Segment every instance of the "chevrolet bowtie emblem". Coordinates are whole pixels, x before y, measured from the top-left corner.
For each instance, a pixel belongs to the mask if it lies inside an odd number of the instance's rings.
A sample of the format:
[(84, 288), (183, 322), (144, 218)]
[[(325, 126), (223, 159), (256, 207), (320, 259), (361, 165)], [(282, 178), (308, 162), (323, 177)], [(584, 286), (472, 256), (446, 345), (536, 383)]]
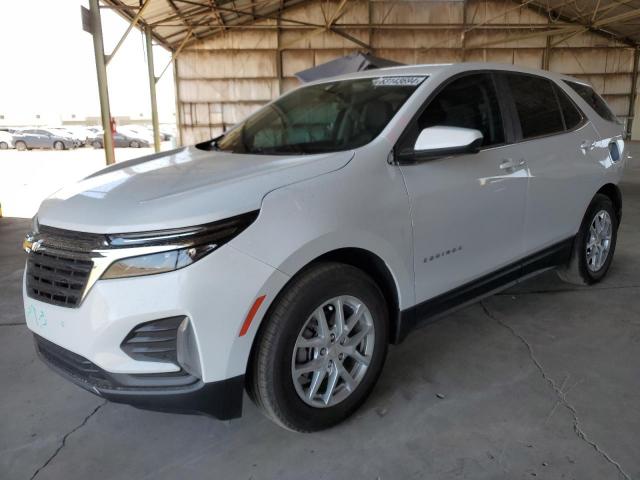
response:
[(29, 253), (38, 251), (41, 246), (42, 242), (41, 240), (35, 241), (33, 241), (33, 237), (26, 237), (23, 242), (23, 248), (26, 253)]

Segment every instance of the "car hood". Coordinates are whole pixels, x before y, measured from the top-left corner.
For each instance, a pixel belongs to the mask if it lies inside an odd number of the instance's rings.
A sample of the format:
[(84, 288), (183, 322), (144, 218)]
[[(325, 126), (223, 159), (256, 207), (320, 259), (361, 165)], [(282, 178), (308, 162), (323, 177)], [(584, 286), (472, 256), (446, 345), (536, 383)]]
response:
[(319, 155), (283, 156), (250, 155), (201, 150), (194, 147), (185, 147), (124, 162), (108, 167), (74, 184), (59, 190), (41, 204), (38, 214), (39, 224), (65, 229), (95, 233), (122, 233), (198, 225), (259, 209), (264, 196), (272, 190), (342, 168), (350, 161), (354, 154), (350, 151)]

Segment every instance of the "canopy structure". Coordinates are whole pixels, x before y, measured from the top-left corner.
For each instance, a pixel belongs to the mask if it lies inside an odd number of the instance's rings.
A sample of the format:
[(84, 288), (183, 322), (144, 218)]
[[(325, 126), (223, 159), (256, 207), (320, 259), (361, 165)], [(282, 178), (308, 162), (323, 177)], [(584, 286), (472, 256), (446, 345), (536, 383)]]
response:
[(316, 66), (296, 73), (294, 74), (303, 82), (308, 82), (354, 72), (401, 65), (401, 63), (377, 57), (370, 54), (358, 52)]
[[(155, 40), (174, 52), (186, 41), (197, 41), (222, 32), (238, 28), (251, 28), (261, 20), (277, 20), (279, 24), (270, 28), (286, 28), (291, 27), (311, 29), (327, 26), (312, 22), (296, 19), (287, 19), (287, 11), (293, 7), (314, 1), (310, 0), (102, 0), (107, 7), (113, 8), (130, 21), (140, 14), (137, 21), (144, 26), (150, 26)], [(514, 0), (516, 4), (550, 15), (551, 24), (568, 23), (584, 30), (611, 36), (630, 45), (640, 45), (640, 0)], [(349, 29), (348, 24), (329, 22), (331, 30), (342, 31)], [(340, 2), (346, 9), (354, 0), (345, 0)], [(394, 0), (386, 0), (386, 4), (394, 4)], [(372, 22), (370, 27), (375, 28), (376, 24)], [(263, 25), (258, 28), (269, 28)]]
[[(152, 42), (172, 51), (172, 60), (155, 73), (152, 55), (147, 55), (153, 117), (155, 111), (155, 83), (173, 65), (176, 91), (176, 112), (180, 143), (195, 143), (219, 134), (272, 99), (303, 82), (347, 72), (399, 64), (486, 61), (509, 63), (561, 72), (581, 78), (590, 83), (602, 94), (631, 133), (638, 88), (638, 66), (640, 55), (640, 0), (244, 0), (90, 0), (103, 123), (108, 129), (109, 113), (106, 68), (128, 34), (136, 27), (145, 32), (147, 51), (151, 52)], [(100, 9), (113, 9), (129, 22), (129, 27), (112, 52), (104, 52), (101, 34), (95, 26), (100, 22)], [(113, 162), (113, 156), (107, 147), (107, 162)], [(110, 143), (105, 133), (105, 147)]]

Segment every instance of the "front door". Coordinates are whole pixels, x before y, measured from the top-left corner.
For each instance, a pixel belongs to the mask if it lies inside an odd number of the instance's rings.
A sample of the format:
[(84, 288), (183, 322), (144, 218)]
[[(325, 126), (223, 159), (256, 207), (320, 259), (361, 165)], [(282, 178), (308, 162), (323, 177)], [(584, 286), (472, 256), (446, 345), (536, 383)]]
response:
[(424, 110), (403, 135), (398, 147), (402, 152), (411, 149), (419, 132), (424, 128), (435, 126), (452, 126), (477, 129), (484, 135), (480, 152), (438, 158), (401, 166), (410, 200), (414, 234), (414, 265), (416, 281), (416, 301), (420, 302), (434, 297), (514, 262), (522, 256), (524, 219), (528, 176), (525, 163), (518, 146), (509, 144), (501, 107), (492, 73), (470, 73), (452, 80), (431, 99)]

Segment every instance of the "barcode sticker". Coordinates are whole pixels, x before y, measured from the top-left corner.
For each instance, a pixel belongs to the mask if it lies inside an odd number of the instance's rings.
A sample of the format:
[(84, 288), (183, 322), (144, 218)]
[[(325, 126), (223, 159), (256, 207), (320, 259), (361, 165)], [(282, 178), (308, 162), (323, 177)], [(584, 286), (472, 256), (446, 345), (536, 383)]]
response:
[(383, 77), (375, 78), (372, 82), (374, 86), (418, 86), (424, 81), (426, 77), (422, 76), (398, 76), (392, 77)]

